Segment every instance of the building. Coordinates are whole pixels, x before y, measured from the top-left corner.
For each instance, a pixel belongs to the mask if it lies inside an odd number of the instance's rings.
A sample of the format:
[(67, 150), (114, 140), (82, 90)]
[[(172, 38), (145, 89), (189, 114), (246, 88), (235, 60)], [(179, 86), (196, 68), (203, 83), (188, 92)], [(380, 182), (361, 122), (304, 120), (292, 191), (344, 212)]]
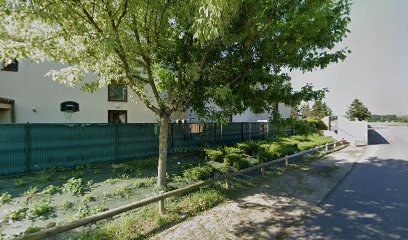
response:
[[(57, 63), (43, 63), (37, 64), (23, 59), (22, 61), (11, 64), (6, 67), (3, 64), (0, 74), (0, 123), (6, 123), (10, 122), (19, 123), (112, 123), (120, 122), (131, 123), (147, 123), (158, 122), (159, 118), (134, 96), (133, 97), (132, 92), (126, 85), (116, 84), (112, 84), (105, 88), (99, 89), (93, 93), (85, 92), (81, 91), (79, 86), (71, 88), (58, 82), (53, 82), (51, 78), (44, 76), (51, 69), (57, 69), (63, 66)], [(231, 120), (234, 122), (265, 121), (269, 120), (271, 114), (254, 114), (247, 110), (246, 112), (240, 115), (233, 116)], [(80, 111), (72, 113), (61, 112), (61, 103), (72, 102), (78, 103)], [(188, 122), (197, 118), (188, 113), (173, 114), (172, 119), (187, 119)], [(280, 104), (280, 109), (282, 117), (286, 117), (290, 116), (290, 108)]]

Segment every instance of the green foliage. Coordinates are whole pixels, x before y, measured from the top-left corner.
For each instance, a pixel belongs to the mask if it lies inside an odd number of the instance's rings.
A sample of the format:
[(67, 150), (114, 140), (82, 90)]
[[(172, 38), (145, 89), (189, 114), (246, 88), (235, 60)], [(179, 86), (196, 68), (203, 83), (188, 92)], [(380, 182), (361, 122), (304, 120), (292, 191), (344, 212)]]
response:
[(241, 155), (245, 152), (241, 149), (236, 147), (224, 147), (223, 149), (226, 155), (231, 154), (241, 154)]
[(329, 116), (333, 113), (332, 112), (330, 108), (325, 102), (321, 100), (317, 100), (312, 107), (311, 113), (311, 117), (314, 117), (318, 119), (322, 119), (324, 117)]
[(28, 209), (24, 207), (22, 208), (21, 208), (9, 213), (7, 217), (7, 219), (14, 221), (18, 221), (22, 219), (25, 215), (27, 210)]
[(17, 187), (22, 187), (27, 185), (26, 181), (24, 179), (20, 178), (16, 180), (15, 179), (14, 185)]
[(322, 119), (314, 117), (310, 117), (312, 118), (307, 118), (303, 120), (305, 121), (315, 128), (315, 129), (320, 130), (327, 130), (327, 126), (325, 124)]
[(43, 192), (50, 195), (53, 195), (59, 192), (61, 192), (61, 190), (58, 186), (50, 185), (44, 189)]
[(107, 207), (103, 205), (99, 205), (92, 208), (88, 205), (87, 204), (83, 204), (83, 205), (79, 207), (76, 213), (76, 216), (80, 219), (93, 215), (94, 215), (101, 212), (108, 210), (108, 208)]
[(227, 166), (233, 166), (233, 163), (239, 161), (241, 161), (243, 158), (244, 157), (240, 154), (233, 153), (226, 155), (224, 158), (224, 165)]
[(46, 215), (53, 211), (53, 207), (52, 207), (50, 202), (45, 202), (47, 203), (39, 203), (29, 208), (27, 212), (27, 216), (30, 218), (33, 218)]
[(74, 203), (70, 201), (66, 201), (62, 204), (62, 208), (66, 210), (72, 209), (74, 207)]
[(157, 158), (149, 158), (147, 159), (140, 159), (134, 160), (125, 164), (119, 168), (119, 172), (120, 171), (124, 173), (134, 174), (137, 176), (141, 175), (142, 170), (151, 169), (157, 168), (158, 160)]
[(25, 230), (24, 234), (29, 234), (37, 232), (42, 230), (42, 229), (41, 227), (31, 226)]
[(395, 115), (374, 115), (374, 114), (370, 116), (368, 120), (371, 122), (389, 122), (398, 121), (398, 118), (400, 118), (403, 116), (398, 116), (394, 114)]
[(63, 186), (64, 191), (69, 193), (76, 194), (80, 194), (84, 192), (84, 188), (82, 184), (82, 179), (80, 178), (74, 178), (75, 177), (68, 179), (68, 180)]
[(304, 120), (296, 120), (293, 124), (293, 129), (295, 134), (297, 135), (301, 135), (306, 137), (307, 136), (311, 134), (316, 132), (317, 130), (313, 125), (308, 122)]
[(347, 111), (346, 114), (349, 119), (349, 120), (353, 120), (357, 118), (359, 121), (363, 120), (367, 120), (371, 115), (371, 114), (367, 107), (358, 99), (354, 99), (350, 106), (349, 106)]
[(262, 163), (270, 161), (276, 159), (276, 154), (265, 149), (262, 149), (256, 153), (255, 158), (259, 161), (257, 162)]
[(36, 185), (35, 187), (31, 187), (23, 193), (23, 197), (24, 195), (27, 199), (27, 200), (32, 198), (38, 191), (38, 189)]
[(222, 150), (216, 149), (207, 149), (206, 148), (205, 153), (209, 160), (215, 161), (218, 162), (222, 162), (223, 160), (223, 158), (224, 154)]
[(205, 180), (210, 178), (214, 175), (215, 169), (213, 166), (209, 165), (201, 165), (203, 166), (192, 167), (194, 168), (187, 169), (184, 171), (183, 172), (183, 176), (188, 179), (191, 180), (197, 181), (200, 180)]
[(232, 165), (232, 167), (238, 170), (244, 169), (249, 167), (250, 165), (250, 164), (246, 159), (242, 159), (240, 160), (234, 161)]
[(52, 173), (48, 173), (44, 170), (39, 172), (36, 175), (36, 176), (35, 180), (40, 183), (44, 183), (49, 182), (50, 179), (52, 175)]
[(238, 148), (244, 152), (248, 155), (252, 156), (253, 155), (258, 151), (259, 146), (257, 142), (251, 141), (250, 141), (243, 143), (239, 143), (237, 144), (237, 148)]
[(0, 206), (4, 204), (5, 203), (9, 202), (10, 201), (12, 197), (11, 194), (7, 193), (9, 192), (5, 192), (1, 194), (0, 199)]

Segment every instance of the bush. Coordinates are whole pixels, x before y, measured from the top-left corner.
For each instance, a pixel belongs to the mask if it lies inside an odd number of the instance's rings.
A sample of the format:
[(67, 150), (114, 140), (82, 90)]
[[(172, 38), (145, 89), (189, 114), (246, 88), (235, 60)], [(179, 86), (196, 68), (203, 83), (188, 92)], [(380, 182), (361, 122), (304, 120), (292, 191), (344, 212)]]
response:
[(258, 163), (262, 163), (270, 161), (276, 158), (275, 154), (272, 153), (268, 151), (263, 149), (263, 150), (258, 151), (255, 157), (258, 161)]
[(294, 122), (293, 127), (294, 133), (297, 135), (301, 135), (306, 137), (311, 134), (316, 132), (318, 130), (312, 126), (313, 125), (304, 120), (298, 120)]
[(238, 170), (244, 169), (249, 167), (250, 165), (250, 164), (247, 160), (243, 159), (239, 159), (241, 160), (235, 161), (233, 162), (232, 167)]
[(248, 141), (250, 142), (241, 143), (237, 144), (237, 148), (238, 148), (244, 152), (248, 155), (253, 155), (258, 151), (259, 147), (259, 143), (252, 141)]
[(233, 166), (233, 163), (237, 161), (241, 161), (243, 157), (242, 156), (241, 154), (232, 153), (227, 155), (224, 158), (224, 162), (225, 166)]
[(327, 126), (325, 124), (321, 119), (315, 117), (311, 117), (304, 120), (315, 128), (315, 129), (320, 130), (327, 130)]
[(239, 148), (233, 147), (224, 147), (224, 150), (225, 154), (242, 154), (245, 152)]
[(205, 153), (208, 158), (209, 159), (213, 161), (220, 162), (222, 162), (224, 154), (223, 151), (222, 151), (218, 149), (207, 149), (206, 148)]
[(204, 166), (199, 166), (183, 171), (183, 176), (188, 179), (195, 180), (205, 180), (210, 178), (213, 176), (215, 169), (215, 168), (210, 165), (202, 165)]
[(10, 201), (12, 197), (11, 194), (10, 194), (7, 192), (3, 193), (2, 193), (0, 197), (0, 206), (4, 204), (5, 203), (9, 202)]
[(69, 193), (78, 194), (80, 194), (84, 192), (84, 189), (82, 183), (82, 179), (80, 178), (70, 178), (63, 186), (64, 190)]

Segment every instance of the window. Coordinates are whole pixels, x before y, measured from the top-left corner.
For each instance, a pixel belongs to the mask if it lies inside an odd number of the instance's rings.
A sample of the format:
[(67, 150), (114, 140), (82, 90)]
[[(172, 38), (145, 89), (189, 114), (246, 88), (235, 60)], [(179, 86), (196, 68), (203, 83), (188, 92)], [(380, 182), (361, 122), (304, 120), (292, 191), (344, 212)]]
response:
[(1, 71), (2, 70), (3, 71), (7, 71), (18, 72), (18, 62), (19, 61), (15, 60), (14, 61), (7, 65), (5, 64), (7, 63), (3, 62), (2, 67)]
[(127, 123), (127, 111), (125, 110), (108, 110), (108, 123)]
[(118, 101), (127, 102), (127, 85), (123, 84), (111, 84), (109, 85), (108, 86), (108, 101)]

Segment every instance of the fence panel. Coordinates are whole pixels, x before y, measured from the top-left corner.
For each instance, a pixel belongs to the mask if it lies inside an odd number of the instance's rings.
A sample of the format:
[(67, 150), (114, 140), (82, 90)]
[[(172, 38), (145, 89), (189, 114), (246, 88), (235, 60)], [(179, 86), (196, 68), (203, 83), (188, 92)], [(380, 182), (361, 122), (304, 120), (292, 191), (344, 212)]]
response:
[(136, 159), (144, 158), (152, 156), (157, 155), (159, 148), (159, 124), (149, 123), (144, 124), (117, 124), (118, 130), (118, 158), (120, 161)]
[(28, 170), (27, 163), (28, 159), (27, 158), (27, 143), (26, 126), (23, 124), (1, 124), (0, 127), (0, 175), (7, 175), (20, 173), (24, 172)]
[(32, 152), (31, 165), (32, 171), (55, 167), (69, 167), (79, 165), (112, 162), (115, 158), (115, 130), (114, 126), (106, 124), (32, 124), (31, 131)]
[[(157, 155), (159, 146), (159, 125), (154, 123), (137, 124), (0, 124), (0, 175), (8, 175), (40, 170), (56, 167), (70, 167), (80, 165), (102, 163), (110, 163), (135, 159), (139, 159)], [(218, 145), (225, 145), (230, 146), (243, 141), (264, 139), (273, 136), (273, 126), (268, 123), (240, 123), (223, 124), (207, 123), (171, 124), (169, 131), (169, 152), (178, 152), (196, 150), (206, 147), (214, 147)], [(285, 129), (289, 134), (291, 129)]]

